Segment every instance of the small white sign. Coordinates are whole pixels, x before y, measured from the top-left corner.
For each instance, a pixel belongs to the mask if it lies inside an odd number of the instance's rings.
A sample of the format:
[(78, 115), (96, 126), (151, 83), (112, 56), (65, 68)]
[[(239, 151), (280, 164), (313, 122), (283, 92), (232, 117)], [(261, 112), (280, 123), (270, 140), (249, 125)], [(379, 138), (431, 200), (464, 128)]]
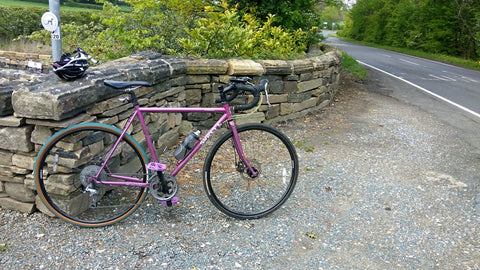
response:
[(46, 30), (51, 32), (55, 31), (58, 27), (58, 19), (54, 13), (50, 12), (45, 12), (42, 16), (41, 20), (42, 24), (42, 25)]
[(55, 28), (55, 30), (51, 32), (51, 39), (54, 40), (59, 40), (61, 39), (60, 30), (58, 27), (56, 30)]

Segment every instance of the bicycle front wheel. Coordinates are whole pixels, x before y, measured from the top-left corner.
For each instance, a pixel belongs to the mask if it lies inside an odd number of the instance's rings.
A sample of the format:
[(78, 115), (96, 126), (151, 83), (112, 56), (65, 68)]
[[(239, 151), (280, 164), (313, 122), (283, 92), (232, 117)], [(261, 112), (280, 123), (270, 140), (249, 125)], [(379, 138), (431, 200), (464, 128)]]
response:
[(295, 148), (288, 138), (278, 130), (270, 126), (262, 124), (246, 124), (237, 127), (242, 149), (248, 161), (258, 174), (252, 178), (244, 163), (240, 159), (234, 145), (233, 132), (229, 131), (220, 137), (214, 144), (206, 159), (204, 167), (204, 187), (211, 202), (222, 212), (235, 218), (246, 219), (260, 218), (271, 213), (280, 207), (292, 193), (298, 177), (298, 159)]
[[(86, 227), (96, 227), (110, 225), (123, 219), (137, 209), (147, 194), (147, 188), (117, 184), (128, 182), (146, 183), (147, 179), (146, 169), (147, 158), (143, 150), (131, 136), (124, 136), (108, 161), (104, 160), (116, 143), (122, 132), (115, 127), (94, 123), (76, 125), (58, 132), (47, 141), (39, 152), (34, 168), (34, 177), (38, 195), (49, 210), (62, 219), (73, 224)], [(100, 167), (106, 163), (103, 171)], [(111, 182), (118, 182), (113, 186)]]

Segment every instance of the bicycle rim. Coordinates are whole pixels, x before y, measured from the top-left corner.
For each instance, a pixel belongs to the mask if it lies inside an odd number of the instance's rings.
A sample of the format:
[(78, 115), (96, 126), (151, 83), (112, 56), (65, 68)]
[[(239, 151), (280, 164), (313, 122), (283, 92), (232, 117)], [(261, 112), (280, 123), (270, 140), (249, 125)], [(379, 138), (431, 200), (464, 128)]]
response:
[(147, 188), (124, 186), (110, 186), (107, 182), (123, 182), (110, 176), (114, 174), (137, 178), (141, 182), (147, 182), (146, 168), (147, 158), (141, 147), (129, 136), (124, 137), (98, 178), (103, 184), (92, 184), (89, 179), (98, 174), (105, 159), (122, 132), (114, 127), (94, 123), (76, 125), (56, 133), (42, 148), (37, 157), (34, 174), (37, 191), (42, 201), (52, 212), (65, 221), (81, 226), (90, 227), (106, 226), (122, 220), (136, 210), (147, 194)]
[(286, 136), (273, 127), (261, 124), (245, 124), (237, 128), (243, 150), (249, 163), (259, 172), (258, 176), (253, 178), (248, 175), (248, 170), (240, 160), (233, 144), (233, 133), (229, 131), (217, 140), (208, 155), (204, 166), (204, 186), (210, 200), (219, 210), (228, 215), (237, 218), (246, 219), (260, 218), (276, 210), (288, 199), (294, 188), (298, 175), (298, 158), (294, 147)]

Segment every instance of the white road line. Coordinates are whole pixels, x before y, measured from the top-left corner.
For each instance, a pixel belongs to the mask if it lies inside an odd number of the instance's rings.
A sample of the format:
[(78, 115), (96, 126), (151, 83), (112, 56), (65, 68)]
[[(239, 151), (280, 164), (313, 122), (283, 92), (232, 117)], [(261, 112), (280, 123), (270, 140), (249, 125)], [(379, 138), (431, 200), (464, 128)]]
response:
[(413, 65), (420, 66), (420, 64), (413, 62), (400, 58), (399, 59), (399, 60)]
[(448, 81), (456, 81), (455, 79), (445, 76), (439, 77), (432, 74), (430, 74), (428, 75), (439, 80)]
[(357, 60), (357, 62), (358, 62), (363, 65), (371, 68), (381, 72), (395, 78), (400, 80), (417, 88), (422, 91), (435, 97), (456, 107), (479, 118), (480, 118), (480, 114), (471, 110), (452, 101), (446, 98), (432, 92), (428, 90), (409, 81), (399, 77), (383, 70)]

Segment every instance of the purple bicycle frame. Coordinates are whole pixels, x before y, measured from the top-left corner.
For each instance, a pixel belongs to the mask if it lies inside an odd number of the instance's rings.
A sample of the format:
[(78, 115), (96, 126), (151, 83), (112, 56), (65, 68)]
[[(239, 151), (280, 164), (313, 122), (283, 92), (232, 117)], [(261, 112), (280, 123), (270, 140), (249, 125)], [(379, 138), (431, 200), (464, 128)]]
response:
[(100, 182), (97, 180), (104, 169), (110, 173), (109, 169), (106, 166), (107, 162), (111, 157), (135, 119), (137, 117), (142, 127), (142, 128), (150, 154), (154, 163), (158, 163), (158, 158), (149, 133), (143, 117), (143, 113), (188, 113), (192, 112), (203, 113), (224, 113), (221, 117), (199, 141), (185, 158), (179, 162), (171, 174), (172, 176), (176, 176), (180, 171), (188, 162), (200, 149), (216, 130), (226, 121), (228, 121), (228, 127), (233, 131), (233, 142), (240, 159), (241, 159), (250, 171), (256, 173), (248, 162), (242, 149), (241, 143), (238, 135), (235, 123), (232, 119), (232, 116), (229, 104), (223, 104), (223, 107), (194, 107), (190, 108), (178, 107), (141, 107), (138, 105), (134, 106), (135, 111), (125, 126), (121, 134), (109, 153), (96, 176), (92, 181), (100, 184), (104, 184), (112, 186), (116, 185), (123, 186), (133, 186), (147, 188), (149, 187), (149, 183), (145, 183), (142, 179), (113, 174), (109, 174), (110, 177), (126, 181), (124, 182)]

